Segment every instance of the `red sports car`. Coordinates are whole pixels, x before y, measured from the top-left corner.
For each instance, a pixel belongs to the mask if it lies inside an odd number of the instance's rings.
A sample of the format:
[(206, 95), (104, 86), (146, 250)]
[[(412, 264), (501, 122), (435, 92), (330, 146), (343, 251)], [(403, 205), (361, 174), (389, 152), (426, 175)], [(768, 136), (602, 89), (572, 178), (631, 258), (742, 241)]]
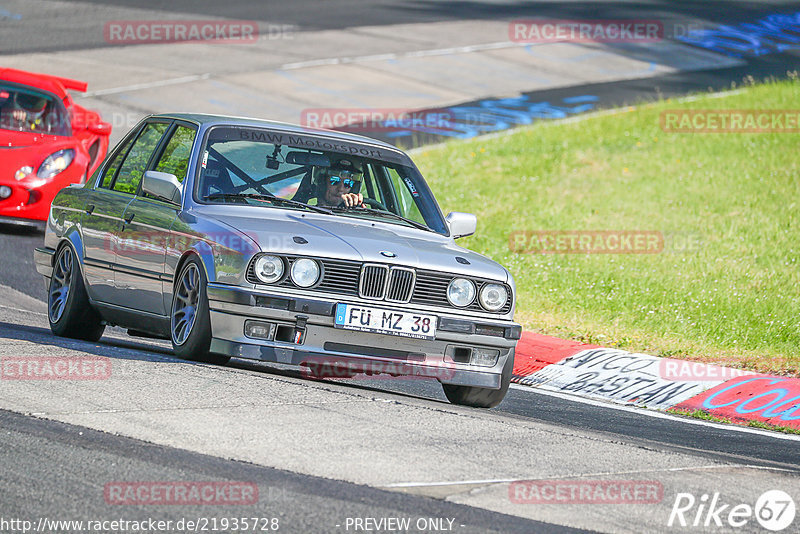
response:
[(58, 191), (69, 184), (85, 182), (103, 160), (107, 153), (111, 124), (102, 121), (99, 115), (74, 103), (67, 89), (86, 92), (87, 83), (70, 79), (0, 67), (0, 222), (43, 227), (53, 199)]

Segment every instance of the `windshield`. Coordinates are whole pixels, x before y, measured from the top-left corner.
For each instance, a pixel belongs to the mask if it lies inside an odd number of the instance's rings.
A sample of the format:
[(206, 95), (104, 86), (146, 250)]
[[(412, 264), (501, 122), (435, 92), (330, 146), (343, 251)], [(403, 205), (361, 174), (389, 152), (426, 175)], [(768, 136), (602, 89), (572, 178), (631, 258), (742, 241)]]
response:
[[(210, 130), (201, 155), (202, 161), (195, 191), (197, 200), (203, 202), (259, 205), (287, 209), (306, 209), (338, 216), (355, 217), (426, 229), (446, 234), (446, 227), (427, 184), (405, 155), (387, 149), (343, 141), (240, 127), (215, 127)], [(359, 200), (356, 206), (345, 200), (348, 195)]]
[(68, 136), (72, 135), (69, 117), (64, 106), (54, 95), (31, 88), (4, 83), (0, 87), (0, 129), (38, 133), (46, 133), (51, 135)]

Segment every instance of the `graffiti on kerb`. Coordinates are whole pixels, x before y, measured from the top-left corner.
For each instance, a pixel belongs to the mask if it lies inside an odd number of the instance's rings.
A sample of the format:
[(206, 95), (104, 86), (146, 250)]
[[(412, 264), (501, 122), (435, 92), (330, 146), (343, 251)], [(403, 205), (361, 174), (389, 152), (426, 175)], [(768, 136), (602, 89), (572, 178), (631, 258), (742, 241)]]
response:
[(733, 57), (758, 56), (784, 52), (789, 50), (800, 49), (800, 11), (792, 14), (772, 14), (751, 23), (743, 23), (736, 25), (721, 25), (714, 28), (695, 30), (686, 35), (675, 37), (680, 41)]
[(564, 98), (557, 105), (546, 101), (532, 102), (529, 96), (523, 95), (518, 97), (497, 99), (486, 99), (473, 104), (443, 108), (449, 115), (450, 119), (446, 127), (433, 127), (422, 125), (416, 127), (389, 132), (388, 137), (401, 138), (421, 133), (464, 139), (487, 133), (508, 129), (514, 126), (530, 124), (535, 120), (548, 119), (558, 119), (593, 110), (599, 98), (593, 95), (583, 95)]

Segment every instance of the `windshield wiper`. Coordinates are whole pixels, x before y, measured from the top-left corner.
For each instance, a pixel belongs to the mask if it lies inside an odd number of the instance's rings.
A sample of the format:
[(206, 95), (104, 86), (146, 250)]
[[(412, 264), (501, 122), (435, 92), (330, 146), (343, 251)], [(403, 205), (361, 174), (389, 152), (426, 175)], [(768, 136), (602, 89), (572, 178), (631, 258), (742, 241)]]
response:
[(281, 204), (298, 207), (321, 213), (332, 214), (330, 210), (321, 207), (310, 205), (297, 201), (268, 194), (244, 193), (215, 193), (202, 198), (203, 200), (234, 199), (251, 199), (269, 202), (275, 204)]
[(366, 212), (372, 214), (384, 216), (389, 216), (395, 219), (405, 222), (418, 229), (435, 233), (435, 231), (423, 224), (389, 211), (380, 210), (364, 206), (360, 207), (336, 207), (331, 209), (334, 211), (343, 211)]
[(308, 209), (316, 212), (331, 215), (334, 213), (330, 210), (319, 206), (305, 204), (305, 203), (285, 198), (274, 196), (270, 196), (266, 198), (268, 198), (274, 202), (281, 203), (286, 205), (295, 206)]

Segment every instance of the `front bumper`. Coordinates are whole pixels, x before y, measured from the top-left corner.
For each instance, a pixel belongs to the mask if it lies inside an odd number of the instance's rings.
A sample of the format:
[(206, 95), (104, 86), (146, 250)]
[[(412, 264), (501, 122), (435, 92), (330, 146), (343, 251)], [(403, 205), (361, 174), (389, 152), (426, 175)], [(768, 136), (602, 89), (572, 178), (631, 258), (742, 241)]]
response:
[(8, 225), (29, 228), (43, 232), (46, 228), (46, 221), (6, 216), (0, 215), (0, 223)]
[(34, 249), (34, 260), (37, 271), (39, 274), (43, 275), (46, 289), (49, 290), (49, 285), (53, 270), (53, 263), (55, 252), (55, 250), (44, 247), (38, 247)]
[[(213, 283), (209, 283), (208, 291), (212, 336), (211, 350), (225, 355), (301, 366), (311, 374), (332, 377), (361, 373), (432, 378), (442, 383), (496, 389), (501, 388), (501, 374), (508, 358), (512, 358), (522, 327), (511, 321), (464, 318), (437, 312), (439, 320), (435, 338), (428, 340), (349, 330), (334, 327), (334, 311), (337, 303), (362, 304), (411, 312), (415, 310), (385, 303), (366, 303), (351, 299), (299, 298)], [(270, 339), (256, 339), (245, 335), (245, 324), (249, 319), (274, 325)], [(477, 350), (498, 351), (497, 361), (491, 366), (475, 365), (468, 356)]]
[(58, 192), (65, 187), (74, 183), (79, 183), (84, 179), (86, 170), (73, 165), (52, 179), (38, 179), (34, 177), (20, 181), (15, 180), (11, 177), (0, 177), (0, 185), (10, 187), (11, 195), (6, 198), (0, 199), (0, 217), (22, 221), (21, 224), (44, 224), (47, 220), (52, 202)]

